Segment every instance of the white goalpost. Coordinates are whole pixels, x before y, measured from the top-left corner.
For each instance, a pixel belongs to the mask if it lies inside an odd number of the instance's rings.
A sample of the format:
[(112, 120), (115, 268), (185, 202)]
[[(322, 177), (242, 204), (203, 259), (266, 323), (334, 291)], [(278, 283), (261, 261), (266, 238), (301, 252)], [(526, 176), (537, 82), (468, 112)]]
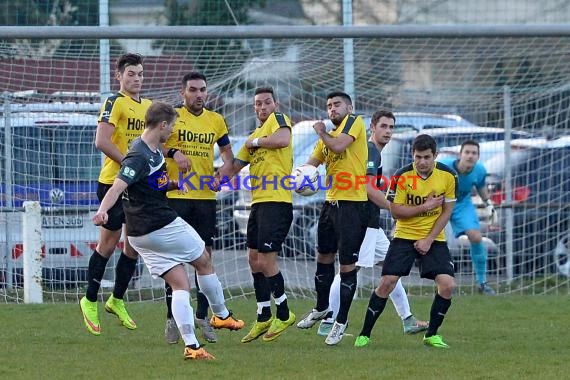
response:
[(26, 201), (24, 204), (24, 212), (22, 225), (23, 245), (23, 269), (24, 291), (24, 303), (43, 303), (42, 276), (42, 239), (41, 216), (41, 210), (40, 203), (36, 201)]
[[(493, 173), (499, 176), (492, 191), (502, 223), (489, 227), (482, 207), (480, 216), (489, 248), (488, 281), (502, 293), (567, 293), (570, 288), (568, 273), (568, 201), (565, 188), (570, 192), (570, 181), (559, 176), (569, 161), (564, 140), (570, 133), (570, 66), (566, 63), (570, 52), (570, 25), (397, 26), (207, 27), (0, 27), (0, 73), (5, 91), (0, 111), (0, 302), (77, 302), (85, 290), (89, 257), (97, 243), (98, 231), (90, 220), (98, 205), (95, 190), (101, 163), (94, 141), (101, 92), (119, 90), (112, 76), (114, 59), (126, 51), (117, 41), (151, 39), (155, 55), (145, 54), (143, 96), (176, 104), (181, 102), (178, 83), (189, 70), (200, 70), (208, 76), (209, 107), (225, 116), (236, 152), (256, 124), (252, 107), (253, 91), (257, 86), (273, 85), (282, 112), (292, 117), (294, 131), (304, 128), (302, 122), (326, 118), (326, 94), (333, 90), (353, 90), (356, 112), (366, 117), (384, 107), (433, 127), (431, 119), (420, 120), (419, 114), (466, 121), (469, 127), (504, 128), (511, 132), (525, 131), (550, 149), (541, 149), (538, 143), (498, 151), (500, 164), (509, 159), (514, 169)], [(214, 242), (213, 262), (229, 298), (254, 294), (240, 218), (248, 211), (248, 193), (225, 191), (218, 193), (218, 233)], [(289, 294), (299, 297), (314, 297), (314, 237), (319, 207), (308, 198), (294, 204), (296, 221), (288, 236), (280, 263)], [(152, 280), (141, 262), (126, 296), (128, 301), (163, 299), (162, 281)], [(461, 239), (454, 242), (453, 253), (462, 295), (477, 292), (468, 247)], [(433, 294), (432, 283), (420, 280), (416, 269), (404, 283), (413, 295)], [(367, 294), (380, 277), (380, 266), (359, 273), (360, 294)], [(516, 160), (522, 154), (533, 153), (531, 163), (551, 162), (551, 166), (525, 171), (515, 171)], [(116, 255), (110, 260), (101, 286), (106, 293), (113, 283)], [(408, 162), (410, 155), (387, 150), (382, 162)], [(100, 60), (100, 39), (109, 41), (109, 59)], [(314, 136), (310, 133), (295, 145), (307, 152)], [(462, 141), (451, 137), (440, 145), (450, 152)], [(389, 235), (392, 221), (383, 213), (383, 223)], [(394, 134), (394, 147), (407, 145)], [(344, 43), (350, 38), (352, 43), (347, 57)], [(28, 258), (28, 251), (40, 255), (41, 260)], [(414, 128), (401, 117), (402, 128)]]

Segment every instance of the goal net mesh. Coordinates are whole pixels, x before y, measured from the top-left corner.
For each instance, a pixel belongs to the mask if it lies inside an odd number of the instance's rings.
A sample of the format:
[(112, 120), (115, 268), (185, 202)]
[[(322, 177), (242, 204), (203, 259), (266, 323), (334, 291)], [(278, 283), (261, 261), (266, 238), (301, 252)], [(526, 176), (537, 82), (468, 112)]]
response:
[[(131, 40), (132, 46), (150, 46), (157, 53), (145, 56), (143, 96), (178, 104), (181, 77), (193, 68), (207, 74), (210, 97), (208, 107), (223, 114), (231, 131), (235, 153), (256, 125), (252, 104), (255, 87), (273, 85), (281, 111), (291, 116), (294, 123), (326, 118), (326, 94), (352, 83), (355, 111), (365, 117), (384, 107), (405, 116), (412, 112), (412, 122), (397, 125), (402, 130), (426, 125), (437, 128), (442, 115), (481, 127), (505, 127), (505, 95), (510, 98), (513, 140), (521, 130), (533, 135), (536, 144), (521, 143), (511, 149), (513, 202), (505, 200), (505, 170), (503, 146), (481, 147), (482, 160), (488, 158), (493, 181), (490, 187), (500, 218), (496, 225), (489, 225), (484, 209), (478, 208), (488, 253), (488, 282), (502, 293), (541, 293), (568, 291), (568, 211), (570, 187), (568, 148), (570, 91), (569, 38), (361, 38), (353, 39), (354, 55), (345, 59), (341, 38), (309, 39)], [(95, 190), (102, 157), (93, 144), (101, 92), (98, 40), (46, 40), (6, 41), (0, 42), (0, 72), (4, 91), (0, 122), (0, 170), (2, 174), (0, 228), (0, 298), (5, 302), (22, 302), (22, 201), (39, 200), (43, 207), (44, 300), (76, 302), (85, 291), (88, 260), (98, 240), (98, 231), (90, 221), (98, 205)], [(224, 191), (218, 195), (218, 233), (214, 245), (214, 264), (229, 298), (254, 294), (241, 222), (248, 212), (248, 193)], [(279, 261), (289, 294), (302, 297), (314, 297), (315, 234), (321, 200), (317, 194), (295, 204), (295, 219)], [(462, 295), (477, 292), (467, 241), (461, 238), (450, 241)], [(140, 262), (127, 295), (129, 301), (163, 298), (162, 280), (153, 280)], [(411, 294), (433, 294), (433, 283), (419, 279), (416, 267), (404, 282)], [(360, 272), (359, 286), (364, 297), (378, 282), (381, 266)], [(439, 139), (439, 148), (449, 156), (457, 153), (455, 146), (463, 140), (450, 134)], [(385, 162), (404, 163), (412, 157), (405, 148), (384, 153)], [(112, 76), (114, 59), (124, 51), (116, 40), (111, 42), (111, 92), (118, 90), (118, 84)], [(115, 256), (109, 263), (102, 286), (107, 293), (114, 283)], [(295, 146), (313, 145), (311, 127), (305, 136), (300, 123)], [(472, 135), (481, 142), (504, 139), (492, 132)], [(311, 150), (295, 150), (295, 164), (305, 162)], [(381, 219), (388, 235), (393, 224), (386, 212)], [(354, 78), (345, 78), (345, 65), (354, 67)]]

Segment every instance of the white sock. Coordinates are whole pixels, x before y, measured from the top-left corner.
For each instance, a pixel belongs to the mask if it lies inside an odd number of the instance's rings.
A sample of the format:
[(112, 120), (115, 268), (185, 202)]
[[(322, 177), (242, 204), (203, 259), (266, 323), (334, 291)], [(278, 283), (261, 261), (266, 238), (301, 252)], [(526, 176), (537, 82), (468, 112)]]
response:
[(271, 307), (271, 301), (266, 301), (262, 302), (257, 302), (257, 314), (262, 314), (263, 308), (266, 307)]
[(277, 298), (273, 297), (276, 305), (279, 305), (286, 300), (287, 300), (287, 297), (285, 293), (284, 294)]
[(202, 275), (197, 275), (197, 280), (200, 288), (202, 292), (206, 297), (208, 301), (213, 313), (217, 316), (223, 319), (228, 318), (229, 312), (225, 305), (225, 300), (222, 287), (217, 275), (218, 274), (212, 273), (214, 274)]
[(410, 308), (409, 301), (405, 290), (402, 284), (401, 279), (399, 279), (389, 297), (394, 305), (397, 312), (401, 319), (403, 320), (407, 318), (412, 315)]
[(340, 286), (341, 282), (340, 273), (337, 273), (334, 278), (333, 282), (332, 282), (329, 294), (329, 308), (333, 313), (332, 320), (336, 320), (337, 315), (340, 307)]
[(172, 294), (172, 313), (181, 335), (186, 346), (193, 345), (200, 346), (196, 338), (194, 322), (193, 309), (190, 303), (190, 293), (185, 290), (174, 290)]

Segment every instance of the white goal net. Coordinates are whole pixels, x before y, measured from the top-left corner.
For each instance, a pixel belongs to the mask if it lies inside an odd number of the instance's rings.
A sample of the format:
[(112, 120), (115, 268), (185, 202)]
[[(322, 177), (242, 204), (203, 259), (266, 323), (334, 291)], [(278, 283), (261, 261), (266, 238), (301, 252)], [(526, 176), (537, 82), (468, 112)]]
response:
[[(315, 137), (302, 121), (326, 118), (326, 93), (348, 88), (354, 98), (356, 112), (366, 117), (381, 108), (396, 110), (398, 131), (384, 154), (385, 167), (394, 169), (409, 160), (409, 131), (425, 127), (428, 134), (440, 126), (463, 127), (473, 134), (443, 134), (437, 139), (444, 155), (456, 155), (457, 145), (469, 137), (497, 144), (481, 145), (482, 158), (489, 166), (489, 184), (500, 218), (497, 224), (489, 225), (487, 215), (480, 209), (481, 224), (488, 252), (488, 282), (501, 292), (542, 293), (568, 291), (570, 270), (569, 254), (570, 156), (570, 67), (567, 62), (570, 51), (570, 37), (426, 38), (353, 38), (353, 56), (344, 56), (342, 38), (260, 39), (178, 40), (157, 38), (152, 43), (159, 55), (145, 57), (143, 96), (178, 104), (181, 77), (193, 68), (207, 74), (210, 97), (209, 107), (225, 115), (237, 152), (245, 136), (256, 127), (252, 104), (254, 87), (273, 85), (281, 108), (295, 122), (295, 164), (306, 161)], [(85, 290), (88, 260), (99, 236), (90, 220), (98, 205), (95, 190), (102, 157), (93, 144), (101, 93), (98, 40), (41, 40), (0, 42), (0, 75), (3, 79), (3, 102), (0, 108), (0, 207), (0, 301), (22, 302), (22, 203), (27, 200), (39, 200), (42, 207), (43, 273), (44, 301), (78, 301)], [(247, 193), (226, 191), (218, 195), (218, 233), (214, 246), (214, 262), (221, 281), (231, 298), (253, 294), (243, 231), (249, 205)], [(295, 200), (295, 219), (279, 262), (290, 294), (313, 297), (315, 231), (321, 199), (318, 195)], [(468, 244), (463, 238), (450, 242), (462, 294), (476, 292)], [(162, 281), (153, 281), (141, 262), (127, 294), (128, 301), (163, 298)], [(432, 294), (432, 283), (420, 280), (416, 268), (405, 282), (411, 294)], [(366, 296), (380, 276), (380, 267), (360, 273), (360, 286)], [(504, 131), (489, 129), (505, 127), (505, 114), (511, 122), (513, 146), (504, 150)], [(114, 282), (114, 259), (109, 262), (102, 289), (107, 292)], [(382, 222), (388, 233), (393, 226), (388, 214), (382, 213)], [(112, 44), (110, 66), (122, 50)], [(344, 76), (347, 65), (353, 68), (354, 77)], [(117, 91), (117, 83), (111, 78), (111, 91)], [(481, 134), (475, 126), (488, 127)]]

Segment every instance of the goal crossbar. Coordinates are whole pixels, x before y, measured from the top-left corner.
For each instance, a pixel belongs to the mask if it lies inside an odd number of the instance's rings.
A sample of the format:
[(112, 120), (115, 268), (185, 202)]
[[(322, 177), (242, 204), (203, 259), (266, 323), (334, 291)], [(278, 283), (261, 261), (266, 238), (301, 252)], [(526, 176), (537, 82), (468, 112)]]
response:
[(107, 27), (93, 26), (46, 26), (42, 27), (8, 26), (0, 26), (0, 39), (42, 39), (46, 38), (69, 39), (142, 39), (146, 38), (195, 39), (221, 39), (232, 38), (243, 39), (276, 38), (288, 39), (299, 38), (415, 38), (421, 37), (428, 38), (440, 38), (477, 37), (481, 38), (506, 37), (561, 37), (570, 36), (570, 24), (526, 25), (521, 24), (509, 25), (487, 25), (381, 25), (359, 26), (277, 26), (267, 25), (225, 26), (157, 26), (153, 27), (141, 26), (111, 26)]

